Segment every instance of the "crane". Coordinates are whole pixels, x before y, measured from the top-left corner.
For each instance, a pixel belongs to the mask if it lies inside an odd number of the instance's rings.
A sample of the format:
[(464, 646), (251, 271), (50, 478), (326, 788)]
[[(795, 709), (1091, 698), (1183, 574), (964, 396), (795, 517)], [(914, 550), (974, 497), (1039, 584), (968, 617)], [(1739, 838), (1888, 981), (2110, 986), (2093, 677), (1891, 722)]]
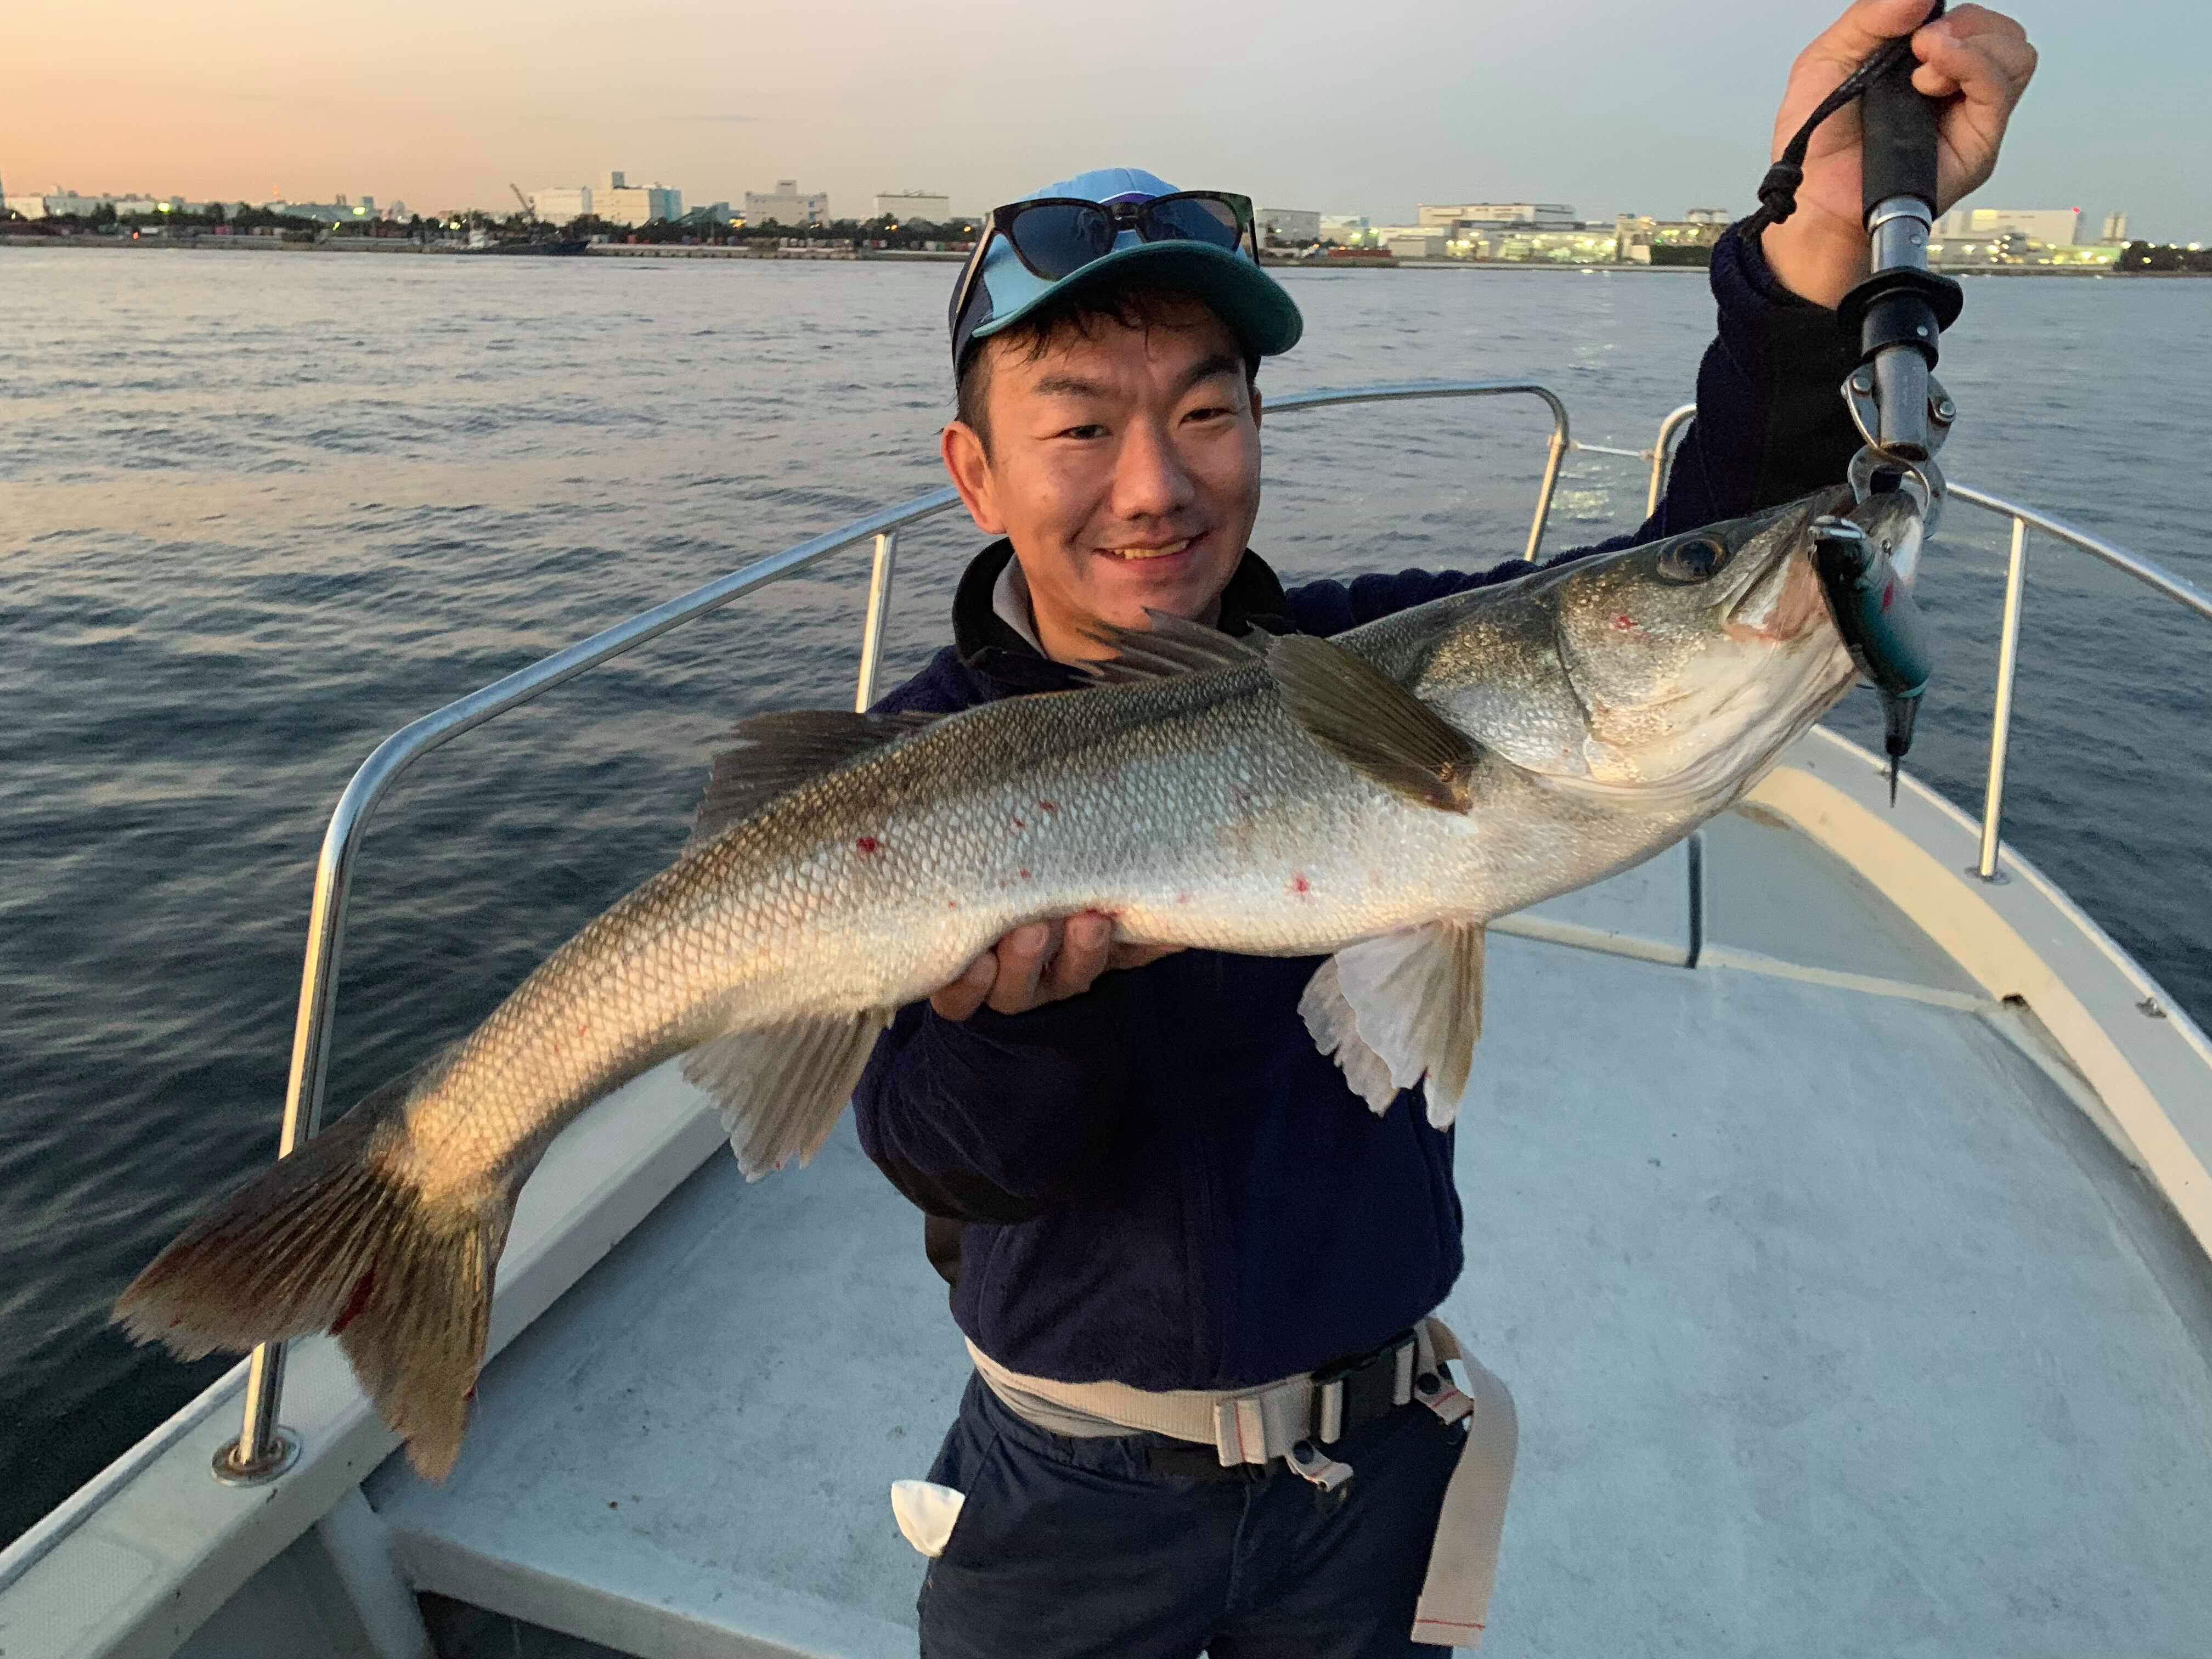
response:
[(532, 200), (522, 193), (517, 185), (510, 182), (509, 188), (520, 204), (526, 220), (533, 224), (537, 222), (537, 215)]

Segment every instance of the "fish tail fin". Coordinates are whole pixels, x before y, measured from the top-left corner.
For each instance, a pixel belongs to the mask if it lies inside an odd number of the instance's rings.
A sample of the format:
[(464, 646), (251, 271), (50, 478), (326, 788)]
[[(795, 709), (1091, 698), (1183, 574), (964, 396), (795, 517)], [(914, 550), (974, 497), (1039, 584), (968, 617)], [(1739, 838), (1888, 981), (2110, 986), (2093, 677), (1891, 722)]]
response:
[(495, 1268), (511, 1219), (518, 1183), (490, 1183), (481, 1198), (428, 1197), (404, 1176), (393, 1153), (405, 1145), (400, 1113), (412, 1076), (378, 1091), (327, 1130), (270, 1166), (188, 1227), (122, 1292), (113, 1316), (137, 1341), (161, 1340), (182, 1359), (326, 1331), (335, 1334), (384, 1421), (407, 1440), (410, 1461), (426, 1478), (442, 1480), (455, 1462), (486, 1340)]

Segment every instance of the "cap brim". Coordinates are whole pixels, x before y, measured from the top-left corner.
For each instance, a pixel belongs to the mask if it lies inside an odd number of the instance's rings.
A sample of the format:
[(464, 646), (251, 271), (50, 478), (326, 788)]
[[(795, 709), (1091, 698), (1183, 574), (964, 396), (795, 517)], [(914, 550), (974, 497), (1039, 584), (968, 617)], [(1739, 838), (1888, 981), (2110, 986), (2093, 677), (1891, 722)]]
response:
[(979, 341), (1009, 328), (1044, 305), (1097, 283), (1141, 260), (1146, 282), (1191, 293), (1216, 312), (1255, 356), (1269, 356), (1289, 351), (1302, 336), (1303, 318), (1291, 295), (1257, 264), (1231, 251), (1194, 240), (1173, 240), (1139, 244), (1112, 252), (1048, 286), (1012, 311), (974, 329), (968, 340)]

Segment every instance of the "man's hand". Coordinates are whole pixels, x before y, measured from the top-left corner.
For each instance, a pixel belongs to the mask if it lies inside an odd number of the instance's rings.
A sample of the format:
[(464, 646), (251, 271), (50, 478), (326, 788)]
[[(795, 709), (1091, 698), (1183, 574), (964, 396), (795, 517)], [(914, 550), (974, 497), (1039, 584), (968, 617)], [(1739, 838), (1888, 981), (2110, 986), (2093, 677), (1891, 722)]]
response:
[[(2034, 71), (2039, 57), (2017, 21), (1977, 4), (1964, 4), (1913, 33), (1916, 89), (1951, 101), (1938, 113), (1938, 212), (1944, 211), (1991, 176), (2008, 121)], [(1855, 101), (1822, 123), (1810, 142), (1796, 212), (1784, 224), (1767, 227), (1761, 240), (1768, 264), (1783, 285), (1802, 298), (1832, 308), (1869, 272), (1869, 242), (1863, 226), (1860, 104)], [(1912, 31), (1930, 9), (1930, 0), (1857, 0), (1792, 66), (1771, 151), (1777, 158), (1812, 110), (1886, 40)]]
[(986, 1004), (1000, 1014), (1016, 1014), (1084, 993), (1104, 971), (1143, 966), (1182, 947), (1112, 943), (1112, 919), (1095, 912), (1083, 912), (1065, 921), (1028, 924), (1012, 932), (977, 959), (959, 979), (931, 995), (931, 1006), (944, 1018), (963, 1021)]

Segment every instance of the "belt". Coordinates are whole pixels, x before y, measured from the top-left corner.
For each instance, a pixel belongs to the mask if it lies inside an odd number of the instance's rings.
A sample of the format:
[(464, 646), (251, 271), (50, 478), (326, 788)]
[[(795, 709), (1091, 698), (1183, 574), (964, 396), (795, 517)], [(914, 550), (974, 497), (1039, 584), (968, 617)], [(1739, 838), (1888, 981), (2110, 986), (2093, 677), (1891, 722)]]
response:
[[(1333, 1444), (1357, 1429), (1413, 1402), (1419, 1350), (1417, 1333), (1411, 1328), (1377, 1349), (1313, 1372), (1310, 1431), (1285, 1455), (1300, 1472), (1322, 1467), (1311, 1449)], [(1242, 1461), (1224, 1463), (1218, 1447), (1180, 1443), (1146, 1449), (1146, 1463), (1153, 1473), (1180, 1478), (1209, 1480), (1255, 1481), (1269, 1478), (1273, 1465)], [(1346, 1471), (1345, 1478), (1308, 1477), (1328, 1491), (1342, 1486), (1350, 1468), (1339, 1462), (1334, 1468)]]
[[(1346, 1363), (1248, 1389), (1146, 1391), (1113, 1382), (1070, 1383), (1013, 1373), (969, 1343), (978, 1371), (1007, 1409), (1050, 1432), (1081, 1437), (1142, 1430), (1192, 1443), (1186, 1449), (1157, 1449), (1149, 1457), (1212, 1459), (1212, 1479), (1264, 1480), (1277, 1458), (1323, 1492), (1337, 1491), (1357, 1472), (1322, 1450), (1361, 1423), (1416, 1400), (1447, 1423), (1468, 1419), (1469, 1432), (1444, 1496), (1411, 1637), (1415, 1643), (1471, 1647), (1479, 1643), (1495, 1577), (1498, 1548), (1517, 1444), (1517, 1425), (1511, 1396), (1502, 1382), (1465, 1353), (1449, 1328), (1433, 1316), (1383, 1348)], [(1459, 1359), (1469, 1379), (1466, 1392), (1455, 1386), (1445, 1364)]]

